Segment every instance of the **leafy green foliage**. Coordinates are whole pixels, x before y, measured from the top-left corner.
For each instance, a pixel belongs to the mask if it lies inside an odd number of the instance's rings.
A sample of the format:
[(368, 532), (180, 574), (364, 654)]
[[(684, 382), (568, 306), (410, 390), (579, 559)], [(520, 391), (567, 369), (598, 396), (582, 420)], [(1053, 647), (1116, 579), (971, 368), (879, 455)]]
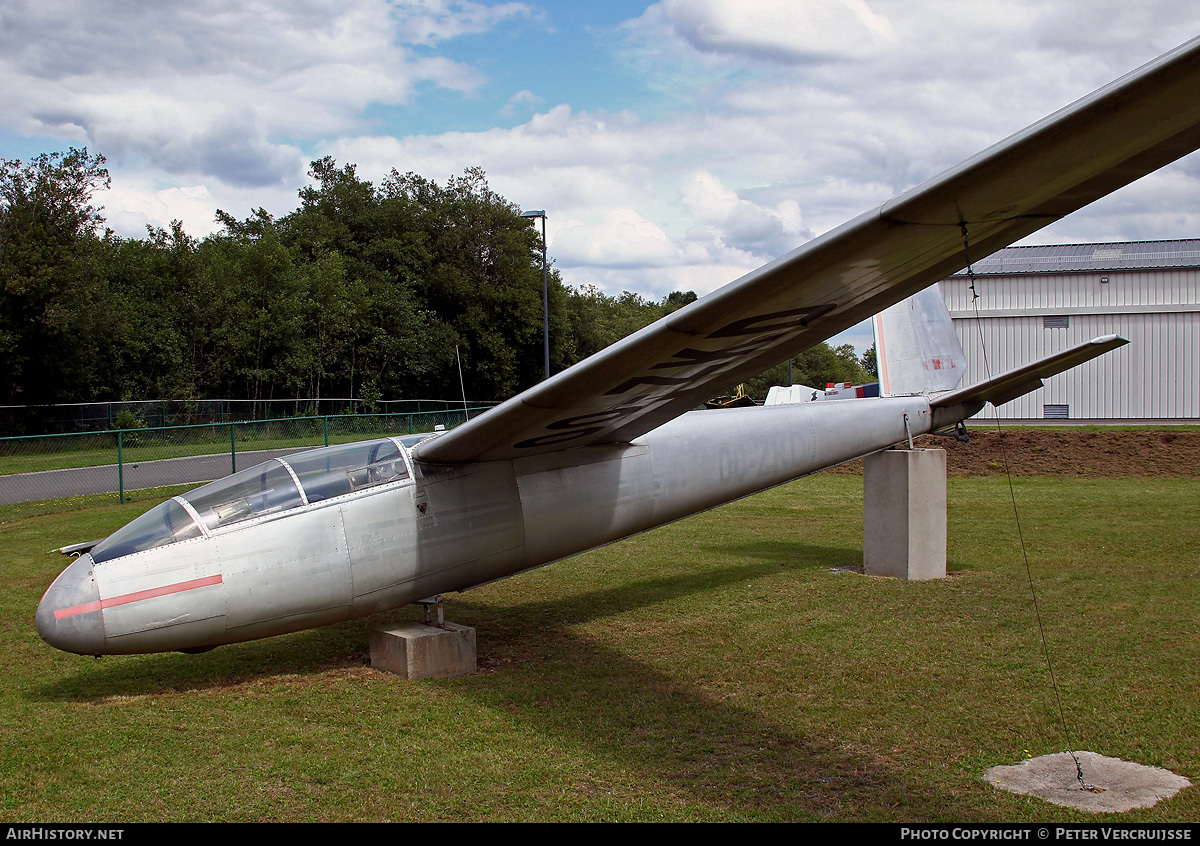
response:
[(876, 347), (873, 343), (863, 354), (860, 359), (860, 363), (862, 367), (871, 377), (878, 378), (878, 368)]
[[(461, 397), (456, 354), (461, 357), (466, 393), (475, 399), (504, 399), (543, 378), (543, 246), (539, 231), (515, 206), (491, 190), (481, 169), (471, 168), (443, 184), (394, 170), (377, 185), (359, 177), (353, 164), (340, 165), (329, 157), (313, 162), (296, 211), (277, 219), (259, 208), (243, 219), (218, 210), (222, 231), (200, 241), (189, 236), (179, 222), (129, 240), (102, 230), (103, 217), (92, 196), (109, 184), (103, 157), (73, 150), (38, 157), (28, 164), (0, 159), (0, 382), (9, 404), (141, 399), (350, 397), (366, 408), (380, 399), (413, 396), (441, 399)], [(546, 276), (551, 366), (555, 373), (696, 299), (695, 292), (674, 291), (656, 302), (627, 291), (613, 297), (592, 286), (568, 288), (553, 268)], [(821, 386), (826, 381), (863, 380), (842, 351), (821, 346), (797, 359), (801, 379)], [(755, 395), (784, 378), (773, 371)]]
[(91, 333), (104, 331), (106, 295), (102, 267), (106, 242), (97, 231), (102, 221), (99, 207), (91, 204), (94, 192), (110, 184), (104, 158), (73, 147), (65, 153), (41, 154), (28, 164), (0, 158), (0, 389), (5, 403), (47, 401), (63, 390), (86, 398), (97, 377), (89, 360)]
[[(792, 384), (799, 384), (821, 389), (831, 382), (851, 382), (855, 384), (863, 384), (873, 381), (873, 376), (862, 367), (853, 344), (847, 344), (831, 347), (826, 344), (820, 344), (802, 352), (792, 359)], [(761, 401), (771, 386), (788, 384), (788, 362), (784, 361), (746, 383), (746, 394)]]

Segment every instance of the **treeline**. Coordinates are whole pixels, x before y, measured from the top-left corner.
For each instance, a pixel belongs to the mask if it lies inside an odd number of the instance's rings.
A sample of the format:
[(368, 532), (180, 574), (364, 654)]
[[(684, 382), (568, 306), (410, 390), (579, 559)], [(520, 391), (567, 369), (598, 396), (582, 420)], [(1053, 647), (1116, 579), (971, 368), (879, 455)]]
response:
[[(29, 161), (0, 161), (0, 403), (30, 404), (147, 399), (354, 397), (367, 407), (380, 398), (461, 398), (455, 348), (461, 357), (466, 392), (472, 399), (503, 399), (543, 378), (541, 236), (516, 206), (491, 191), (481, 170), (471, 169), (443, 184), (393, 170), (378, 186), (357, 176), (354, 164), (339, 166), (330, 157), (314, 162), (297, 210), (277, 219), (260, 209), (243, 220), (219, 210), (220, 232), (197, 241), (177, 223), (134, 240), (106, 231), (96, 195), (110, 184), (104, 158), (73, 148)], [(692, 292), (674, 292), (657, 303), (628, 292), (614, 297), (590, 287), (568, 288), (554, 269), (549, 274), (550, 367), (556, 372), (696, 298)], [(809, 354), (817, 373), (797, 358), (796, 381), (823, 385), (825, 381), (862, 380), (852, 350), (822, 347)]]

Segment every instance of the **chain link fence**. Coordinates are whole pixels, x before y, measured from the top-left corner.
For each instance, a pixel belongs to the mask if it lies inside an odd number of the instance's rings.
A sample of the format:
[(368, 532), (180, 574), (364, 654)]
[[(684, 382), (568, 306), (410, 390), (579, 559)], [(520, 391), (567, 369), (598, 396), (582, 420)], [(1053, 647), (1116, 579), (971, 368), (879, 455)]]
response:
[(310, 448), (372, 438), (433, 431), (437, 425), (449, 429), (487, 409), (459, 409), (376, 414), (338, 415), (123, 429), (109, 431), (0, 438), (0, 515), (21, 516), (104, 502), (124, 502), (136, 491), (139, 498), (168, 495), (176, 486), (193, 487), (269, 459)]
[[(413, 399), (409, 400), (378, 400), (365, 409), (363, 401), (351, 398), (242, 400), (230, 399), (198, 400), (158, 400), (64, 404), (58, 405), (0, 406), (0, 435), (7, 436), (72, 433), (140, 427), (161, 427), (305, 417), (359, 415), (376, 412), (388, 415), (457, 410), (463, 409), (463, 401)], [(470, 402), (471, 407), (489, 407), (498, 403), (491, 401)]]

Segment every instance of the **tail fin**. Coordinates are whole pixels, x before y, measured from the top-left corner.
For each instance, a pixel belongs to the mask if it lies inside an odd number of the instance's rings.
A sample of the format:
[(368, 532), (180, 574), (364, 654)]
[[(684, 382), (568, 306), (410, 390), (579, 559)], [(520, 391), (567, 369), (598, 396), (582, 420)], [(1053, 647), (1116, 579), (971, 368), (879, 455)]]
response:
[(949, 391), (956, 388), (966, 371), (966, 358), (939, 290), (936, 284), (876, 315), (874, 319), (877, 362), (881, 393), (885, 396), (924, 394)]

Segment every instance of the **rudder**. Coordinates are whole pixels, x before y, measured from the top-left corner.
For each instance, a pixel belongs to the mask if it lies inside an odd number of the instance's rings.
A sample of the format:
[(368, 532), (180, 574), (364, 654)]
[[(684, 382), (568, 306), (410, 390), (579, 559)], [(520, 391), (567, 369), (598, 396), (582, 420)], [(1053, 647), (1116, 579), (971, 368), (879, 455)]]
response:
[(957, 387), (966, 371), (966, 360), (938, 286), (935, 284), (876, 315), (874, 319), (877, 363), (881, 394), (885, 396), (928, 394), (950, 391)]

